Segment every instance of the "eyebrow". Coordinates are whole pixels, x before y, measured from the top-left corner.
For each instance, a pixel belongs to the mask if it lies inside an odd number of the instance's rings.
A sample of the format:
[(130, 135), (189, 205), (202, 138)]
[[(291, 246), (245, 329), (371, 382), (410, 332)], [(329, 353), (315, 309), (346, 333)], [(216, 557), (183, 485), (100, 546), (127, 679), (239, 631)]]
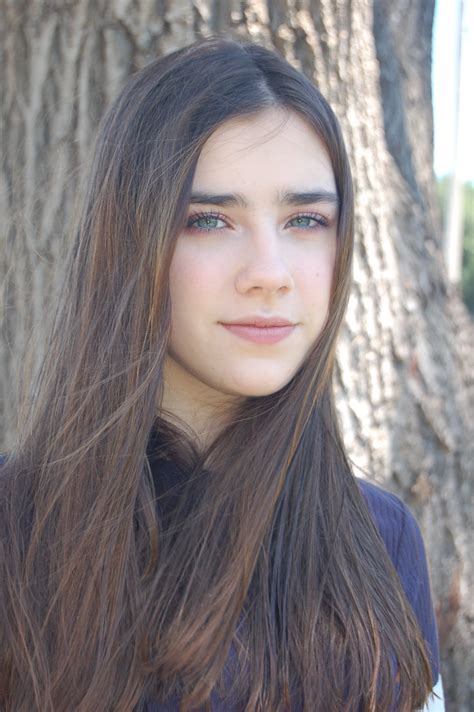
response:
[[(287, 206), (298, 206), (322, 202), (327, 202), (339, 206), (339, 200), (337, 194), (331, 191), (324, 189), (316, 189), (299, 192), (287, 191), (280, 192), (277, 197), (276, 204)], [(251, 205), (241, 193), (232, 193), (218, 194), (201, 191), (193, 191), (190, 197), (190, 204), (200, 204), (213, 205), (225, 207), (238, 207), (247, 208)]]

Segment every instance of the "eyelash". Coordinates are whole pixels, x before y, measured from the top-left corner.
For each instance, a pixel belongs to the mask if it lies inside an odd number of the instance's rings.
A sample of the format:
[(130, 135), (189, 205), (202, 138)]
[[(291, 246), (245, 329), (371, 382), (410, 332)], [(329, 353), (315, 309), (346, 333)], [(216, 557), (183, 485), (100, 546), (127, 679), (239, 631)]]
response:
[[(226, 218), (222, 214), (215, 212), (197, 212), (189, 216), (186, 225), (186, 229), (194, 232), (207, 233), (222, 230), (225, 228), (208, 228), (196, 227), (193, 223), (205, 218), (217, 219), (226, 222)], [(329, 220), (319, 213), (306, 212), (308, 213), (302, 213), (290, 218), (289, 222), (302, 218), (314, 219), (318, 224), (315, 226), (306, 226), (299, 228), (304, 231), (309, 231), (318, 230), (329, 226)]]

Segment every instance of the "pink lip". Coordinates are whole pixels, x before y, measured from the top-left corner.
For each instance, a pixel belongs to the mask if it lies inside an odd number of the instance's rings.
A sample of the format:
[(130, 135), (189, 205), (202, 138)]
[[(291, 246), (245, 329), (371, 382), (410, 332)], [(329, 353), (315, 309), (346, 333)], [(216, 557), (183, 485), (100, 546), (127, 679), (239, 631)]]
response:
[(295, 324), (290, 324), (283, 326), (259, 326), (244, 324), (231, 324), (221, 323), (225, 328), (232, 333), (242, 338), (255, 343), (266, 344), (271, 344), (276, 343), (287, 337), (295, 328)]

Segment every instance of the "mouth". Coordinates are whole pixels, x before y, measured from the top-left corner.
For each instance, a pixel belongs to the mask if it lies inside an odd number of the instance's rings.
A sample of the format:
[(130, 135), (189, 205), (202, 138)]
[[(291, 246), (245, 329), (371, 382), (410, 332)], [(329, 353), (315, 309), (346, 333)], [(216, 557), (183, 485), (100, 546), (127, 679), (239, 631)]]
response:
[(296, 325), (288, 322), (283, 325), (267, 325), (261, 326), (253, 324), (243, 323), (220, 323), (224, 328), (234, 335), (245, 340), (260, 344), (274, 344), (288, 337), (295, 329)]
[(275, 315), (270, 316), (260, 315), (251, 315), (237, 319), (230, 322), (220, 322), (226, 324), (244, 326), (269, 327), (279, 327), (294, 326), (295, 323), (283, 317)]

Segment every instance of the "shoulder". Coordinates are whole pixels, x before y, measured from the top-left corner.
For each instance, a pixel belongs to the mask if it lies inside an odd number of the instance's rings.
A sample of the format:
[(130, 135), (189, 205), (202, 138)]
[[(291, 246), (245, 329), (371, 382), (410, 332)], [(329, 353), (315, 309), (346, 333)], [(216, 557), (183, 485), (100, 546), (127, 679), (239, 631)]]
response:
[[(399, 497), (377, 485), (357, 478), (358, 485), (385, 545), (389, 555), (399, 575), (403, 573), (416, 575), (421, 573), (419, 569), (413, 570), (413, 566), (417, 561), (423, 566), (426, 562), (426, 556), (423, 539), (420, 528), (416, 519), (409, 508)], [(408, 582), (416, 585), (416, 581)]]
[(439, 658), (438, 637), (431, 592), (428, 563), (422, 534), (416, 519), (408, 507), (399, 497), (368, 481), (356, 478), (359, 487), (397, 573), (407, 598), (412, 607), (427, 645), (431, 661), (434, 682), (436, 682), (439, 672)]
[(372, 483), (358, 479), (358, 485), (394, 566), (401, 579), (406, 592), (409, 598), (419, 595), (427, 573), (427, 565), (425, 548), (420, 528), (414, 516), (406, 504), (397, 496)]
[(395, 567), (398, 568), (403, 540), (407, 537), (419, 540), (421, 536), (416, 520), (408, 508), (399, 497), (377, 485), (362, 479), (356, 478), (360, 490), (366, 502), (373, 519), (384, 542), (390, 557)]

